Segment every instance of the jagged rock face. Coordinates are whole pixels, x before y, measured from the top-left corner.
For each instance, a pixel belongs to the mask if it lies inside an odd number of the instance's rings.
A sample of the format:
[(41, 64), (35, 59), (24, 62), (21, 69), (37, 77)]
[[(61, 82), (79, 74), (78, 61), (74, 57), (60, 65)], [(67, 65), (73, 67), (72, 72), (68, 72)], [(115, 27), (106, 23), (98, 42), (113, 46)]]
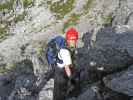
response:
[(115, 74), (111, 75), (108, 76), (104, 78), (105, 85), (115, 91), (125, 94), (129, 96), (133, 96), (133, 83), (132, 85), (133, 81), (133, 66), (130, 66), (127, 70), (120, 73)]
[[(80, 40), (84, 33), (88, 32), (83, 38), (84, 44), (84, 48), (79, 48), (79, 52), (76, 59), (77, 59), (78, 63), (82, 68), (81, 75), (83, 82), (92, 83), (102, 79), (105, 75), (104, 72), (108, 73), (118, 71), (117, 69), (122, 69), (128, 67), (132, 64), (132, 60), (133, 52), (133, 35), (132, 31), (133, 23), (133, 1), (131, 0), (69, 0), (23, 0), (0, 0), (0, 17), (1, 21), (0, 30), (0, 66), (4, 66), (8, 68), (10, 64), (18, 63), (17, 67), (16, 72), (10, 73), (9, 71), (8, 75), (1, 75), (0, 80), (1, 80), (0, 85), (4, 92), (0, 92), (2, 100), (7, 100), (7, 95), (11, 95), (11, 99), (14, 94), (12, 90), (18, 83), (18, 81), (23, 80), (22, 84), (26, 84), (24, 80), (30, 80), (34, 82), (32, 77), (37, 76), (42, 80), (42, 76), (45, 71), (47, 71), (47, 64), (44, 53), (47, 42), (53, 37), (57, 35), (61, 35), (65, 32), (68, 27), (75, 26), (79, 33), (79, 38)], [(46, 85), (39, 95), (35, 96), (31, 95), (26, 89), (22, 89), (23, 92), (30, 95), (24, 97), (21, 95), (16, 96), (16, 100), (19, 98), (21, 100), (32, 100), (37, 99), (41, 100), (45, 99), (52, 100), (53, 83), (53, 81), (49, 81), (50, 83)], [(91, 93), (86, 96), (94, 99), (94, 92), (89, 89), (85, 92), (81, 93), (81, 99), (79, 95), (77, 100), (85, 99), (87, 98), (82, 97), (88, 93)], [(29, 65), (29, 63), (24, 64), (21, 62), (25, 59), (28, 59), (32, 61), (32, 68), (19, 68), (20, 65), (25, 66)], [(120, 94), (112, 92), (107, 92), (104, 98), (111, 100), (111, 98), (115, 97)], [(62, 9), (66, 12), (68, 8), (67, 2), (70, 5), (67, 1), (75, 1), (72, 6), (71, 10), (67, 12), (62, 13)], [(11, 4), (11, 7), (1, 5), (3, 4), (8, 5), (7, 2)], [(34, 1), (32, 5), (32, 3), (24, 2), (22, 1)], [(107, 25), (113, 25), (111, 27), (102, 28)], [(103, 71), (96, 69), (103, 67)], [(58, 19), (57, 15), (64, 16)], [(48, 87), (52, 88), (47, 91)], [(8, 1), (16, 1), (13, 3)], [(25, 77), (25, 73), (29, 73)], [(9, 79), (11, 75), (13, 78)], [(115, 94), (111, 96), (111, 94)], [(118, 100), (118, 98), (115, 99)]]
[(119, 6), (117, 10), (116, 9), (116, 13), (114, 13), (114, 17), (115, 16), (113, 24), (116, 25), (128, 25), (132, 27), (133, 26), (129, 23), (131, 23), (131, 19), (133, 18), (132, 13), (133, 9), (132, 8), (133, 3), (132, 0), (119, 0)]

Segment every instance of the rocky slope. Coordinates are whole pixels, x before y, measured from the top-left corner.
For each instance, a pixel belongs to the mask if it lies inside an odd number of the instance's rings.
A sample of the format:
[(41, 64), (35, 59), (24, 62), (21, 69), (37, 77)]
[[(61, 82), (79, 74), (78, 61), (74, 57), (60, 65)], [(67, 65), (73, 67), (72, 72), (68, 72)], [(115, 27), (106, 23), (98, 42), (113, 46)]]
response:
[[(88, 87), (85, 93), (84, 88), (76, 99), (81, 100), (86, 100), (88, 97), (91, 100), (96, 100), (97, 95), (99, 99), (104, 100), (115, 100), (121, 100), (118, 98), (126, 98), (122, 100), (129, 100), (133, 96), (132, 89), (132, 71), (130, 68), (126, 70), (125, 69), (132, 65), (133, 47), (133, 1), (131, 0), (66, 0), (0, 0), (0, 62), (0, 87), (2, 87), (2, 91), (0, 91), (0, 96), (1, 100), (43, 100), (45, 97), (45, 100), (52, 100), (53, 78), (41, 89), (39, 93), (32, 93), (30, 89), (28, 91), (26, 88), (30, 88), (40, 84), (44, 75), (48, 70), (48, 66), (45, 57), (45, 48), (48, 41), (53, 37), (57, 35), (63, 35), (68, 28), (72, 26), (78, 30), (79, 34), (79, 52), (76, 60), (83, 63), (79, 63), (83, 68), (83, 70), (87, 68), (86, 72), (82, 71), (81, 75), (86, 76), (83, 80), (88, 82), (93, 85)], [(95, 88), (97, 85), (101, 87), (99, 90), (103, 90), (100, 95), (99, 92), (95, 93)], [(92, 63), (94, 64), (93, 68), (89, 65)], [(105, 70), (98, 72), (100, 68)], [(102, 84), (97, 81), (103, 80)], [(84, 99), (84, 95), (89, 95), (85, 97)], [(129, 86), (126, 86), (128, 82)], [(28, 86), (24, 86), (26, 83)], [(109, 73), (110, 75), (106, 77)], [(123, 81), (123, 84), (120, 82)], [(101, 98), (101, 94), (103, 95)]]

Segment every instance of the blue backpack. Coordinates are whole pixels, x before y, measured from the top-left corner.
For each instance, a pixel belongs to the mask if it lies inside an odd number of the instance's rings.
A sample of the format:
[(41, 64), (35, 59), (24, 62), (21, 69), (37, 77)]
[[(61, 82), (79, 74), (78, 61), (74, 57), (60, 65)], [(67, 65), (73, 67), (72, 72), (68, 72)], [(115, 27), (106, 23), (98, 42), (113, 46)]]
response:
[(46, 57), (49, 65), (54, 64), (56, 64), (58, 62), (59, 63), (63, 63), (63, 61), (58, 58), (58, 53), (61, 48), (65, 48), (66, 47), (65, 44), (65, 38), (64, 38), (61, 36), (56, 36), (56, 37), (52, 39), (52, 40), (48, 42), (47, 46)]

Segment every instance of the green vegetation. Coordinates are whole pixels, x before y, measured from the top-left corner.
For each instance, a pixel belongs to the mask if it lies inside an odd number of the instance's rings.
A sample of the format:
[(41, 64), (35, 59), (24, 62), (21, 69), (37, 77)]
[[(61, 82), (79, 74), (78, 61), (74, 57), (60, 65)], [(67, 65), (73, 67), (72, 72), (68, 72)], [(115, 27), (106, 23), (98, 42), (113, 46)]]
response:
[(9, 64), (4, 68), (7, 70), (12, 70), (16, 68), (16, 64)]
[[(7, 29), (8, 31), (8, 26), (13, 22), (17, 23), (18, 22), (24, 20), (25, 17), (27, 13), (24, 11), (23, 13), (15, 16), (13, 15), (14, 13), (10, 15), (7, 19), (10, 19), (11, 18), (10, 22), (9, 20), (1, 20), (0, 29), (0, 42), (5, 39), (6, 39), (7, 35), (8, 37)], [(11, 0), (9, 1), (8, 1), (2, 4), (0, 4), (0, 11), (7, 11), (7, 13), (14, 9), (13, 6), (16, 1), (17, 0)], [(28, 5), (29, 5), (34, 2), (32, 1), (34, 0), (22, 0), (23, 4), (24, 7), (28, 7)]]
[(2, 64), (4, 65), (0, 65), (0, 73), (3, 74), (15, 69), (16, 68), (16, 64), (8, 64), (10, 65)]
[(17, 16), (12, 20), (17, 23), (18, 22), (24, 20), (24, 19), (27, 14), (25, 11), (23, 13)]
[(33, 4), (33, 0), (23, 0), (23, 4), (24, 8), (28, 7), (29, 5)]
[(64, 17), (64, 16), (70, 12), (71, 12), (74, 7), (75, 0), (67, 0), (67, 2), (65, 3), (63, 3), (63, 0), (58, 1), (60, 2), (56, 2), (52, 4), (51, 2), (47, 2), (50, 4), (50, 10), (55, 13), (56, 13), (57, 17), (58, 19), (59, 17), (59, 19)]
[(87, 11), (89, 11), (94, 0), (88, 0), (86, 4), (85, 4), (83, 8), (84, 10), (84, 12), (85, 14), (89, 12)]
[(69, 28), (68, 27), (76, 25), (78, 23), (78, 19), (79, 20), (81, 15), (79, 14), (72, 14), (68, 20), (64, 23), (63, 32), (64, 34), (65, 30), (65, 29)]
[(36, 51), (38, 56), (40, 57), (44, 54), (46, 46), (47, 46), (47, 43), (45, 42), (40, 42), (36, 44), (35, 45)]
[(102, 16), (102, 18), (105, 24), (110, 24), (112, 22), (113, 18), (111, 14), (107, 16)]
[(52, 1), (47, 1), (47, 4), (50, 5), (52, 4)]
[[(8, 10), (12, 10), (13, 8), (13, 6), (16, 1), (17, 0), (11, 0), (5, 3), (1, 4), (0, 5), (0, 11), (2, 11), (6, 9)], [(28, 7), (29, 5), (33, 4), (33, 0), (22, 0), (22, 1), (24, 8)]]
[(9, 35), (7, 31), (8, 29), (8, 25), (9, 27), (10, 23), (15, 22), (16, 23), (20, 21), (24, 20), (25, 17), (27, 13), (24, 11), (22, 14), (18, 15), (11, 20), (9, 22), (8, 20), (4, 21), (4, 20), (0, 22), (2, 22), (0, 26), (0, 42), (5, 39), (7, 39), (5, 38)]
[(1, 27), (0, 25), (0, 41), (4, 39), (5, 39), (8, 34), (7, 35), (7, 31), (6, 27)]
[(9, 10), (13, 9), (13, 5), (15, 0), (11, 0), (5, 3), (1, 4), (0, 5), (0, 11), (4, 10), (5, 9)]
[(5, 65), (1, 65), (3, 66), (0, 66), (0, 73), (5, 73), (6, 72)]
[(7, 31), (8, 29), (8, 25), (9, 27), (10, 23), (14, 22), (18, 23), (17, 22), (21, 21), (25, 18), (26, 14), (25, 10), (22, 14), (18, 15), (11, 20), (10, 21), (6, 20), (5, 21), (3, 20), (1, 21), (0, 30), (0, 42), (5, 39), (7, 39), (5, 38), (9, 35)]
[(42, 55), (44, 51), (43, 48), (44, 47), (38, 47), (37, 50), (37, 55), (40, 56)]

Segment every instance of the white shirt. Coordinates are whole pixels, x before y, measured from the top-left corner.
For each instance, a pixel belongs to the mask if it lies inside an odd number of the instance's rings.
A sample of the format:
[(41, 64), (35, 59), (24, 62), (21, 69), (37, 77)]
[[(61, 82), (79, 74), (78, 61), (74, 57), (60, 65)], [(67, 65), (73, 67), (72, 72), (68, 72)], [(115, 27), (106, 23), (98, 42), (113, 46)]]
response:
[(63, 68), (64, 68), (65, 65), (69, 65), (72, 64), (71, 54), (70, 54), (69, 50), (63, 48), (62, 50), (61, 48), (58, 54), (59, 59), (63, 60), (63, 63), (62, 64), (58, 63), (57, 64), (58, 67)]

